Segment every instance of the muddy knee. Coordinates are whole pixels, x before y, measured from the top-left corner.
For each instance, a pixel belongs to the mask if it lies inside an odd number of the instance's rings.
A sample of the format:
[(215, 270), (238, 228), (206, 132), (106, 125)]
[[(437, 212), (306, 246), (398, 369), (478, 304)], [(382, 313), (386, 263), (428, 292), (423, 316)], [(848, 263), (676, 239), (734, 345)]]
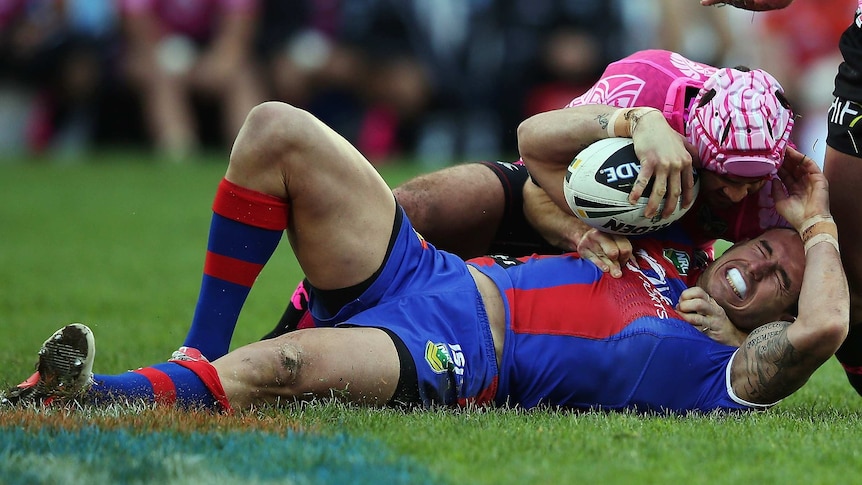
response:
[(299, 380), (301, 370), (303, 365), (302, 358), (302, 354), (298, 346), (292, 342), (285, 342), (278, 347), (275, 357), (276, 383), (279, 387), (294, 387)]

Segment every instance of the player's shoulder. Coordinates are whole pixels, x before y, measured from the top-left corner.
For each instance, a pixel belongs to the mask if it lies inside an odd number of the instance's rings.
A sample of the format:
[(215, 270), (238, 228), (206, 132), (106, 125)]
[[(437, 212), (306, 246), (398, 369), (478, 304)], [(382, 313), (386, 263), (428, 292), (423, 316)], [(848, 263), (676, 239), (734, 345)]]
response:
[(691, 237), (679, 224), (673, 224), (667, 228), (648, 235), (632, 238), (631, 241), (635, 252), (641, 251), (658, 261), (667, 268), (675, 270), (681, 277), (686, 277), (701, 265), (696, 256), (696, 247)]
[(608, 65), (597, 82), (585, 93), (568, 104), (568, 107), (586, 104), (609, 104), (620, 107), (639, 106), (652, 106), (663, 110), (670, 95), (687, 86), (699, 87), (716, 71), (714, 67), (691, 60), (676, 52), (658, 49), (650, 49), (635, 52)]
[(644, 66), (648, 66), (657, 72), (661, 72), (668, 76), (676, 78), (681, 77), (704, 81), (717, 71), (717, 68), (711, 65), (696, 61), (688, 58), (682, 54), (677, 52), (659, 49), (650, 49), (636, 52), (618, 61), (624, 64), (639, 64)]

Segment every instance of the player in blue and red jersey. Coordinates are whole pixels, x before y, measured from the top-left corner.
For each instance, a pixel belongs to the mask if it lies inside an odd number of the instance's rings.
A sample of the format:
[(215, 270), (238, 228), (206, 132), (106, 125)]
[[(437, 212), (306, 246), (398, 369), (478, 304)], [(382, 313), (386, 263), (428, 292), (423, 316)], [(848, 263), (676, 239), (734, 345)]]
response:
[[(638, 241), (619, 279), (603, 273), (595, 264), (571, 254), (521, 259), (480, 259), (467, 262), (428, 243), (416, 232), (374, 167), (350, 144), (310, 114), (281, 103), (266, 103), (252, 110), (238, 136), (213, 207), (232, 224), (231, 244), (254, 245), (259, 234), (250, 228), (282, 226), (310, 284), (310, 310), (322, 327), (296, 331), (238, 349), (211, 363), (204, 359), (171, 361), (117, 376), (92, 375), (93, 334), (82, 325), (69, 325), (47, 340), (40, 353), (38, 381), (12, 391), (7, 401), (45, 400), (57, 397), (103, 402), (135, 397), (157, 402), (232, 408), (332, 396), (352, 402), (379, 405), (401, 403), (426, 405), (507, 404), (529, 408), (537, 405), (667, 412), (758, 409), (772, 404), (798, 389), (833, 353), (846, 335), (848, 295), (839, 260), (837, 230), (829, 218), (826, 181), (812, 160), (785, 164), (780, 175), (787, 192), (775, 191), (776, 207), (798, 232), (779, 228), (729, 250), (697, 279), (698, 287), (685, 291), (691, 256), (684, 239)], [(675, 308), (684, 291), (707, 292), (733, 321), (760, 324), (738, 349), (714, 341), (700, 328), (683, 320)], [(799, 300), (799, 313), (793, 323), (778, 320)]]

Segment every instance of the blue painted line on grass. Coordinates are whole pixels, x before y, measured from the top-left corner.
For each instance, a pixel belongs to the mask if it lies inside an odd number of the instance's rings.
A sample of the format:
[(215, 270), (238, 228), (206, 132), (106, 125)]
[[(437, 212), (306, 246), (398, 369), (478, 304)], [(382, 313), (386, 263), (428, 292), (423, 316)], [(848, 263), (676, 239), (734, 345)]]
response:
[(380, 443), (344, 435), (324, 436), (290, 432), (283, 436), (259, 432), (208, 433), (184, 435), (166, 432), (138, 434), (123, 430), (104, 430), (94, 427), (71, 431), (46, 429), (33, 433), (14, 428), (0, 429), (0, 482), (11, 485), (59, 483), (114, 484), (168, 484), (209, 483), (224, 484), (241, 483), (245, 485), (285, 483), (296, 484), (394, 484), (441, 483), (439, 477), (433, 477), (426, 468), (407, 458), (394, 453)]

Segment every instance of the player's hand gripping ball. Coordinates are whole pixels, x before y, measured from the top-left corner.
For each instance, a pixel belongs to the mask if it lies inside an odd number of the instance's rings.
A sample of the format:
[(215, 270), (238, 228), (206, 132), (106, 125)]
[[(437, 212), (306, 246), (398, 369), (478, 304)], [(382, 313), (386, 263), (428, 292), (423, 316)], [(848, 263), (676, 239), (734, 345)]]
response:
[[(639, 173), (640, 163), (635, 154), (633, 142), (630, 138), (609, 138), (595, 142), (580, 152), (570, 164), (564, 182), (564, 192), (568, 205), (577, 217), (590, 226), (604, 232), (629, 236), (650, 233), (666, 227), (680, 218), (688, 211), (677, 202), (677, 207), (669, 217), (664, 219), (660, 218), (664, 205), (659, 207), (655, 217), (648, 218), (643, 215), (652, 189), (652, 179), (635, 205), (629, 203), (628, 196)], [(695, 172), (694, 197), (698, 196), (699, 180)]]

